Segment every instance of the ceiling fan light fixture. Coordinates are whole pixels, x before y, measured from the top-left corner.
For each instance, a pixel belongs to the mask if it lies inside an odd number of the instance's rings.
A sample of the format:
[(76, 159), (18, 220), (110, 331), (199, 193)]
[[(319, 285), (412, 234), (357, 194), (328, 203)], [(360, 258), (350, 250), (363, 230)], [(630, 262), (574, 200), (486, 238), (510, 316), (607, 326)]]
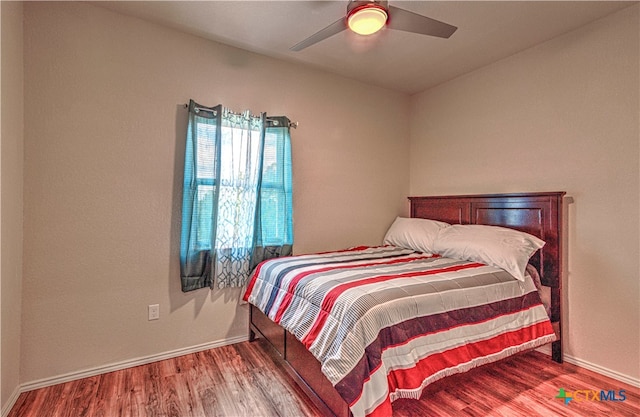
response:
[(348, 27), (354, 32), (361, 35), (370, 35), (376, 33), (386, 24), (388, 17), (387, 11), (382, 6), (375, 4), (369, 4), (357, 7), (350, 11), (347, 18)]

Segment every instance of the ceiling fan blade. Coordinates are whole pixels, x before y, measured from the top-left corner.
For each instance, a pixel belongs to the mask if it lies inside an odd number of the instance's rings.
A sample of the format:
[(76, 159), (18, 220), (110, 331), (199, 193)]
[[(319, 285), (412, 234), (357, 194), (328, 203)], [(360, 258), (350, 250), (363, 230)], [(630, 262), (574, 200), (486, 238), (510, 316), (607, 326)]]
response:
[(297, 52), (325, 39), (330, 37), (346, 29), (347, 27), (346, 20), (347, 19), (343, 17), (335, 22), (309, 37), (290, 48), (290, 50)]
[(389, 5), (388, 7), (389, 13), (389, 18), (387, 26), (392, 29), (421, 34), (444, 38), (448, 38), (458, 29), (456, 27), (434, 19), (411, 12), (410, 11)]

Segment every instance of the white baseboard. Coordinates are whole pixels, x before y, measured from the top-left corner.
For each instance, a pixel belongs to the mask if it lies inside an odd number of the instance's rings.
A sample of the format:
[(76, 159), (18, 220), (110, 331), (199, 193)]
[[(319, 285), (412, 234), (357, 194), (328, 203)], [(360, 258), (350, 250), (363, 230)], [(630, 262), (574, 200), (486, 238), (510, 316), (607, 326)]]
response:
[(8, 416), (9, 413), (15, 404), (21, 392), (22, 392), (19, 386), (17, 386), (14, 390), (12, 394), (2, 408), (0, 416), (4, 417)]
[[(635, 387), (640, 388), (640, 379), (629, 376), (621, 373), (584, 360), (570, 355), (564, 354), (563, 356), (563, 360), (569, 363), (613, 379)], [(535, 350), (551, 356), (551, 348), (547, 344)]]
[[(248, 335), (241, 336), (179, 349), (124, 361), (73, 372), (49, 378), (42, 379), (22, 384), (19, 391), (24, 392), (84, 378), (90, 377), (110, 372), (147, 364), (188, 354), (237, 343), (247, 341)], [(2, 417), (5, 417), (3, 413)]]
[(640, 379), (629, 376), (621, 373), (581, 359), (568, 355), (564, 355), (564, 360), (572, 364), (589, 370), (635, 387), (640, 388)]

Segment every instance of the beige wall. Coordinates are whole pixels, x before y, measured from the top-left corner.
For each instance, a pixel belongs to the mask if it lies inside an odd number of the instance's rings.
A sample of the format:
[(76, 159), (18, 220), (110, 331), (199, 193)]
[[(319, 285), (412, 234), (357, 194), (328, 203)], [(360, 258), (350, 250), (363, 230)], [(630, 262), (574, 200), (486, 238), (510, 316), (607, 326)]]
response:
[[(186, 115), (180, 104), (192, 97), (201, 103), (287, 115), (301, 124), (293, 133), (295, 246), (298, 253), (378, 242), (395, 215), (406, 212), (406, 195), (551, 190), (566, 190), (576, 201), (569, 208), (569, 239), (565, 341), (570, 356), (638, 379), (639, 168), (638, 95), (638, 6), (411, 98), (403, 95), (235, 49), (107, 11), (85, 3), (27, 3), (25, 7), (24, 251), (22, 343), (21, 347), (22, 384), (215, 341), (233, 340), (246, 335), (246, 308), (236, 306), (238, 291), (198, 291), (184, 295), (179, 288), (178, 246), (183, 134)], [(2, 392), (5, 401), (5, 253), (2, 249)], [(161, 320), (147, 322), (147, 304), (161, 304)], [(3, 81), (2, 193), (5, 188), (4, 85)], [(1, 213), (4, 246), (5, 205)]]
[[(273, 115), (284, 114), (301, 124), (293, 133), (295, 250), (299, 253), (364, 243), (377, 244), (396, 215), (405, 211), (408, 180), (409, 97), (222, 45), (81, 3), (26, 3), (25, 8), (25, 68), (24, 281), (21, 376), (23, 383), (207, 343), (247, 336), (247, 306), (237, 306), (239, 291), (200, 290), (186, 295), (180, 291), (178, 256), (184, 133), (187, 112), (180, 106), (191, 98), (204, 104), (222, 104), (237, 110), (266, 111)], [(147, 304), (160, 303), (160, 321), (147, 321)]]
[(1, 385), (0, 406), (4, 411), (17, 392), (20, 381), (20, 361), (22, 262), (22, 243), (23, 161), (23, 67), (22, 4), (18, 2), (3, 2), (0, 5), (1, 50), (0, 127), (0, 279), (1, 306), (0, 310), (1, 334)]
[(413, 97), (411, 123), (410, 193), (414, 195), (531, 191), (565, 191), (576, 200), (568, 208), (568, 271), (566, 275), (564, 308), (566, 353), (580, 362), (604, 368), (638, 380), (640, 367), (639, 252), (639, 141), (639, 10), (637, 5), (577, 30)]

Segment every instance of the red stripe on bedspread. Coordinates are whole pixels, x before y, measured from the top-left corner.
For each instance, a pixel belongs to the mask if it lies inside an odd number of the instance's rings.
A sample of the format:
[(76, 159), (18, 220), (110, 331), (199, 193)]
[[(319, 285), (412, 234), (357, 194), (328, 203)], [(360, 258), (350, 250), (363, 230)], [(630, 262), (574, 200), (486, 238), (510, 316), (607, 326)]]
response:
[[(519, 346), (525, 343), (554, 333), (550, 322), (544, 321), (533, 325), (498, 335), (492, 338), (467, 344), (439, 353), (433, 354), (419, 360), (413, 368), (391, 370), (387, 376), (389, 394), (399, 390), (417, 390), (423, 388), (424, 381), (437, 373), (448, 369), (452, 369), (476, 359), (498, 354), (508, 348)], [(368, 417), (390, 416), (392, 412), (390, 394), (385, 399)], [(380, 366), (374, 372), (381, 372)], [(359, 399), (358, 397), (351, 405), (355, 404)]]
[(480, 263), (469, 263), (471, 264), (458, 265), (426, 271), (416, 271), (402, 274), (384, 275), (369, 278), (345, 283), (335, 287), (327, 293), (323, 300), (321, 309), (313, 325), (310, 330), (301, 341), (308, 350), (315, 340), (325, 324), (336, 301), (344, 292), (352, 288), (359, 286), (387, 281), (393, 279), (406, 278), (452, 272), (473, 268), (486, 266)]
[(365, 261), (361, 263), (332, 266), (311, 270), (300, 273), (292, 279), (287, 289), (287, 293), (285, 294), (276, 314), (274, 321), (279, 324), (283, 316), (293, 299), (293, 296), (296, 288), (302, 279), (312, 274), (342, 269), (346, 270), (347, 269), (361, 268), (371, 266), (380, 266), (411, 262), (415, 260), (426, 259), (422, 256), (416, 257), (394, 259), (383, 262), (375, 262)]
[[(243, 297), (243, 301), (247, 302), (249, 297), (253, 290), (256, 281), (259, 276), (261, 268), (263, 264), (275, 258), (270, 259), (266, 260), (259, 263), (251, 275), (247, 288)], [(357, 246), (355, 247), (347, 248), (347, 249), (322, 252), (311, 254), (314, 255), (324, 255), (353, 252), (364, 251), (373, 247), (367, 246)], [(304, 254), (299, 256), (305, 256)]]
[(333, 250), (322, 252), (313, 253), (312, 255), (321, 255), (339, 253), (354, 252), (366, 250), (372, 248), (371, 246), (357, 246), (348, 248), (344, 249), (338, 250)]
[(533, 324), (533, 325), (498, 335), (492, 338), (467, 344), (444, 352), (434, 354), (420, 360), (414, 368), (393, 370), (387, 375), (389, 391), (393, 392), (399, 389), (416, 389), (420, 387), (427, 375), (432, 375), (445, 369), (457, 366), (468, 362), (474, 359), (499, 353), (505, 349), (516, 346), (545, 335), (552, 334), (553, 330), (547, 321)]
[(536, 292), (531, 292), (522, 296), (470, 307), (446, 311), (425, 316), (418, 316), (380, 330), (376, 339), (365, 348), (365, 353), (354, 367), (334, 386), (348, 403), (352, 403), (356, 397), (361, 396), (361, 386), (380, 365), (383, 359), (383, 352), (392, 349), (403, 346), (415, 340), (438, 333), (448, 331), (459, 327), (476, 326), (486, 324), (507, 315), (518, 314), (531, 312), (535, 308), (542, 305)]
[(261, 270), (262, 266), (269, 260), (265, 260), (257, 265), (251, 277), (244, 295), (243, 298), (244, 301), (247, 302), (250, 295), (253, 290), (253, 288)]

